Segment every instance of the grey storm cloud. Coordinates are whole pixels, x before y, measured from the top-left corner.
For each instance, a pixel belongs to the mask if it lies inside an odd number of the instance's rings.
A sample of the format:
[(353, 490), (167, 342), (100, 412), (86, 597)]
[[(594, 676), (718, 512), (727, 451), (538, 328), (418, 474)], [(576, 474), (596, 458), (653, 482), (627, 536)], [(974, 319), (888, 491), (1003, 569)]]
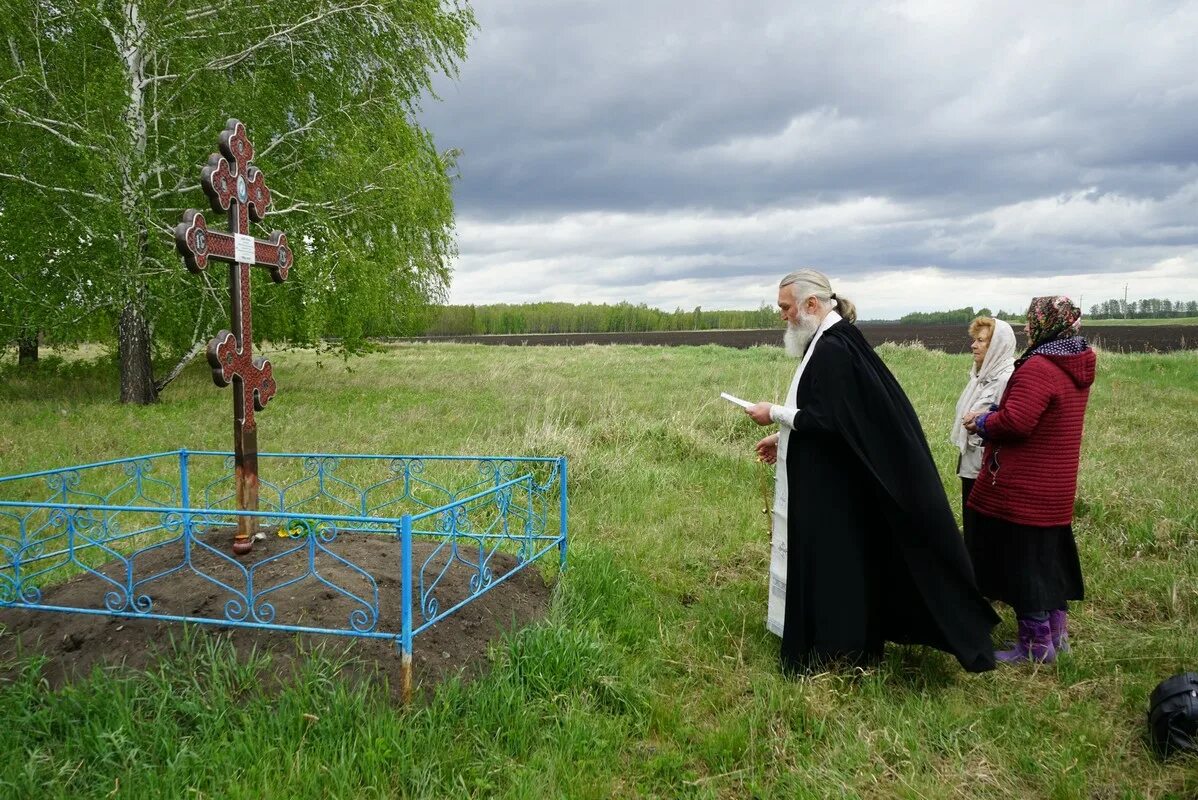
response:
[[(1198, 233), (1198, 10), (1196, 2), (1059, 3), (883, 2), (716, 2), (712, 0), (544, 1), (478, 3), (480, 29), (457, 81), (442, 80), (421, 114), (442, 148), (460, 148), (457, 200), (462, 240), (458, 279), (500, 274), (505, 256), (513, 276), (530, 263), (570, 254), (590, 267), (561, 284), (634, 287), (665, 280), (710, 280), (774, 274), (801, 259), (855, 276), (886, 268), (933, 267), (952, 273), (1115, 273), (1194, 254)], [(685, 218), (675, 236), (657, 231)], [(736, 225), (747, 218), (774, 224)]]

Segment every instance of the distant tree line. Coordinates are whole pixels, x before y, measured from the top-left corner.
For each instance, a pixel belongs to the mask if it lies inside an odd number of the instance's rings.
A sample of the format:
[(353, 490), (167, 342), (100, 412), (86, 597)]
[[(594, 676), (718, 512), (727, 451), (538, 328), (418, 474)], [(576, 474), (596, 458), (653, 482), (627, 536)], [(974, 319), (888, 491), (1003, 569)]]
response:
[(526, 304), (452, 305), (431, 309), (424, 335), (449, 335), (626, 332), (769, 328), (780, 326), (778, 311), (767, 304), (755, 310), (704, 310), (699, 306), (690, 311), (678, 308), (670, 312), (639, 304), (576, 304), (560, 302), (527, 303)]
[(1007, 312), (1001, 309), (996, 313), (985, 307), (976, 310), (971, 306), (944, 311), (926, 312), (914, 312), (904, 315), (898, 320), (900, 324), (967, 324), (979, 316), (988, 317), (996, 317), (1003, 320), (1023, 322), (1025, 315), (1021, 313)]
[(1176, 301), (1168, 299), (1149, 298), (1137, 301), (1127, 301), (1120, 299), (1112, 299), (1091, 306), (1090, 317), (1094, 319), (1134, 319), (1149, 318), (1154, 319), (1198, 316), (1198, 300)]
[[(1115, 299), (1092, 305), (1088, 316), (1092, 319), (1161, 319), (1198, 316), (1198, 300), (1180, 301), (1151, 298), (1138, 301), (1127, 301)], [(978, 309), (969, 306), (952, 310), (929, 312), (912, 312), (901, 317), (899, 322), (903, 324), (967, 324), (977, 316), (991, 316), (1011, 322), (1016, 321), (1022, 323), (1025, 318), (1024, 312), (1008, 312), (1000, 309), (996, 314), (986, 307)]]
[[(628, 332), (730, 329), (757, 329), (781, 327), (777, 308), (767, 305), (751, 310), (703, 310), (700, 306), (690, 310), (677, 308), (672, 312), (626, 302), (611, 304), (545, 302), (521, 304), (453, 305), (429, 308), (423, 330), (424, 335), (447, 335)], [(903, 324), (967, 324), (978, 316), (996, 316), (1005, 320), (1023, 322), (1023, 314), (1000, 310), (996, 314), (987, 308), (975, 309), (971, 306), (947, 311), (909, 313), (898, 321)]]

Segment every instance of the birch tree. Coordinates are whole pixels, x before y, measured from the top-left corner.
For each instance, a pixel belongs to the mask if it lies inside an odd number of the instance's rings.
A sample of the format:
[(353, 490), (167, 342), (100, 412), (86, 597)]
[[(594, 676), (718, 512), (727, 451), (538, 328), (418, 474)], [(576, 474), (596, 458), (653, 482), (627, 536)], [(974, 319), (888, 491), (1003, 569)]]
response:
[[(327, 333), (343, 336), (351, 346), (379, 325), (390, 324), (445, 294), (454, 247), (451, 181), (452, 157), (441, 153), (413, 117), (435, 74), (455, 74), (475, 24), (471, 10), (463, 4), (438, 0), (278, 0), (254, 5), (226, 0), (0, 0), (4, 11), (6, 56), (0, 78), (0, 247), (4, 247), (4, 217), (43, 220), (21, 237), (27, 258), (51, 263), (62, 300), (49, 295), (40, 318), (32, 301), (40, 287), (21, 286), (29, 271), (0, 275), (0, 287), (21, 289), (2, 299), (7, 318), (63, 326), (82, 312), (90, 323), (103, 315), (118, 347), (122, 402), (151, 403), (181, 365), (227, 320), (227, 293), (219, 275), (191, 276), (174, 255), (171, 232), (184, 208), (207, 206), (198, 184), (199, 171), (230, 116), (244, 121), (258, 151), (255, 162), (265, 173), (275, 201), (266, 224), (286, 230), (296, 249), (296, 269), (287, 283), (253, 291), (255, 334), (269, 339), (307, 342)], [(76, 243), (70, 254), (61, 253), (62, 241)]]

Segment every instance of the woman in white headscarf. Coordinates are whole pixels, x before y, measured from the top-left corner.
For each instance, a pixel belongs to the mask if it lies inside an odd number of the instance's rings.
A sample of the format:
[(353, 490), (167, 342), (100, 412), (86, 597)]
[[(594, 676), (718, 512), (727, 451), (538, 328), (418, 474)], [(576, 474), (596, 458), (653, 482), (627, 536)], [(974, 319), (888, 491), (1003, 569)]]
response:
[(960, 451), (958, 474), (962, 482), (962, 509), (965, 539), (968, 545), (974, 533), (975, 513), (966, 506), (972, 488), (981, 468), (984, 442), (980, 437), (966, 430), (962, 422), (970, 412), (990, 410), (992, 405), (999, 403), (1014, 368), (1016, 340), (1012, 327), (1003, 320), (987, 317), (977, 317), (970, 323), (969, 330), (973, 360), (968, 383), (958, 400), (950, 434), (950, 438)]

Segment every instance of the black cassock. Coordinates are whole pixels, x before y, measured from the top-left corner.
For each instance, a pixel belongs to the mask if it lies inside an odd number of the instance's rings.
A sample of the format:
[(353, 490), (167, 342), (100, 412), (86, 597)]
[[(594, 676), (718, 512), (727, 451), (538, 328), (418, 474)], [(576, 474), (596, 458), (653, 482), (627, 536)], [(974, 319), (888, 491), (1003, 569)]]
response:
[(854, 325), (841, 320), (821, 334), (797, 388), (798, 413), (788, 447), (788, 557), (782, 663), (787, 670), (807, 670), (836, 661), (867, 662), (881, 655), (884, 641), (928, 645), (953, 654), (967, 671), (983, 671), (995, 667), (990, 632), (999, 619), (976, 587), (970, 562), (918, 418), (900, 385)]

